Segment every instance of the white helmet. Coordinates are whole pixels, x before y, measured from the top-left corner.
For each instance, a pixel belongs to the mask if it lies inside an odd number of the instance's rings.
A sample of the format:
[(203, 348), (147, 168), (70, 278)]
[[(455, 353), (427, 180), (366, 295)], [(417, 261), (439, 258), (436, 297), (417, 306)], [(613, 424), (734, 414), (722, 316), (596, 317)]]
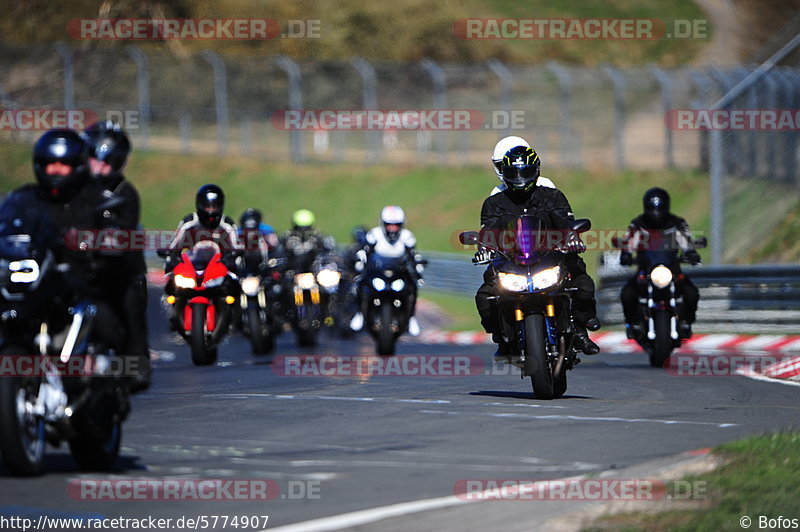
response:
[(385, 235), (390, 242), (395, 242), (399, 236), (400, 232), (405, 221), (405, 214), (402, 208), (398, 206), (387, 206), (382, 209), (380, 217), (381, 227)]
[(517, 136), (507, 136), (500, 140), (495, 147), (492, 156), (492, 162), (498, 178), (503, 182), (500, 166), (506, 153), (513, 148), (519, 146), (530, 147), (529, 143), (522, 138)]

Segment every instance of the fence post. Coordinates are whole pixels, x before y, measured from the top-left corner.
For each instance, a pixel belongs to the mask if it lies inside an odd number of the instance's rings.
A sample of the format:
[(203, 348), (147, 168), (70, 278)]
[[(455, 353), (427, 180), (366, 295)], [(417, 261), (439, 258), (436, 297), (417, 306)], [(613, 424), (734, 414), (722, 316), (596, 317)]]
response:
[(200, 54), (212, 67), (214, 75), (215, 101), (217, 129), (217, 137), (218, 147), (220, 155), (224, 155), (227, 150), (229, 121), (228, 120), (227, 93), (226, 72), (224, 60), (216, 53), (209, 50), (205, 50)]
[[(560, 108), (561, 122), (559, 148), (561, 163), (567, 166), (572, 166), (575, 161), (580, 161), (580, 153), (570, 155), (568, 148), (568, 141), (571, 137), (572, 132), (571, 101), (571, 93), (572, 89), (571, 78), (568, 71), (556, 62), (552, 61), (547, 63), (547, 67), (555, 76), (559, 85), (560, 95)], [(578, 151), (577, 142), (574, 147)]]
[(149, 145), (150, 117), (151, 113), (150, 105), (149, 86), (150, 82), (149, 73), (149, 64), (148, 57), (143, 53), (139, 47), (132, 45), (127, 48), (128, 53), (137, 66), (137, 88), (138, 96), (139, 126), (139, 134), (143, 148), (147, 149)]
[(614, 95), (615, 119), (615, 145), (616, 161), (618, 169), (622, 171), (625, 167), (624, 150), (625, 107), (624, 109), (625, 85), (625, 80), (620, 71), (608, 65), (603, 65), (602, 69), (611, 80), (613, 85)]
[[(444, 71), (439, 65), (430, 59), (426, 58), (421, 61), (420, 65), (431, 77), (433, 83), (434, 93), (433, 101), (436, 109), (442, 110), (447, 107), (446, 78)], [(446, 136), (445, 132), (438, 129), (436, 134), (437, 140), (437, 150), (440, 154), (441, 161), (446, 163), (447, 155)]]
[[(696, 109), (700, 109), (703, 105), (707, 106), (706, 99), (710, 92), (710, 81), (707, 74), (692, 69), (688, 72), (696, 88), (696, 97), (691, 104), (692, 108)], [(700, 170), (709, 170), (709, 142), (707, 130), (702, 130), (698, 132), (699, 138), (699, 148)]]
[[(299, 111), (302, 109), (302, 98), (301, 75), (299, 66), (287, 56), (279, 55), (275, 59), (278, 66), (285, 71), (288, 77), (289, 87), (289, 92), (288, 97), (290, 110)], [(302, 148), (302, 142), (301, 131), (293, 128), (290, 132), (290, 149), (292, 162), (300, 164), (304, 162), (305, 157)]]
[[(510, 116), (512, 104), (512, 98), (513, 76), (510, 70), (499, 60), (492, 58), (487, 61), (487, 65), (498, 78), (501, 85), (501, 107), (509, 114), (506, 118), (510, 124)], [(511, 132), (509, 128), (505, 128), (499, 137), (507, 136)]]
[[(378, 105), (377, 100), (377, 84), (375, 71), (373, 66), (366, 60), (360, 57), (353, 57), (350, 62), (358, 72), (362, 79), (363, 83), (363, 94), (362, 98), (364, 110), (377, 110)], [(366, 163), (371, 164), (377, 162), (380, 158), (381, 145), (380, 132), (367, 129), (365, 132)]]
[[(775, 141), (776, 132), (766, 132), (765, 136), (767, 137), (766, 155), (767, 163), (765, 170), (765, 175), (768, 179), (774, 177), (773, 171), (776, 167), (776, 145)], [(766, 101), (763, 109), (777, 109), (777, 94), (778, 90), (777, 83), (774, 72), (769, 72), (763, 77), (766, 85)]]
[(673, 84), (671, 76), (668, 75), (666, 71), (654, 64), (650, 64), (649, 69), (659, 85), (661, 91), (663, 110), (664, 110), (665, 136), (666, 140), (665, 147), (665, 161), (668, 168), (675, 168), (673, 133), (672, 129), (668, 123), (668, 118), (669, 114), (672, 110), (673, 104), (672, 92)]
[(709, 154), (709, 163), (711, 198), (710, 227), (711, 265), (719, 265), (723, 263), (724, 244), (723, 240), (724, 210), (723, 212), (724, 201), (722, 147), (722, 131), (714, 128), (710, 131)]
[(74, 109), (75, 105), (74, 96), (74, 59), (72, 50), (68, 45), (61, 41), (54, 44), (54, 48), (61, 57), (64, 65), (64, 106), (66, 110)]

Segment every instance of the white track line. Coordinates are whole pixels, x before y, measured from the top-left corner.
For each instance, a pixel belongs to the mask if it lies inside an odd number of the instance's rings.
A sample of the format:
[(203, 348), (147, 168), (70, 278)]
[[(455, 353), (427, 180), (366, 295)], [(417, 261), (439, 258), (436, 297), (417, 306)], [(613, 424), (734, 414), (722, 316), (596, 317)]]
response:
[(563, 409), (568, 407), (562, 405), (515, 403), (483, 402), (469, 403), (471, 402), (455, 402), (448, 400), (420, 399), (409, 399), (385, 397), (360, 397), (338, 396), (303, 395), (274, 394), (262, 393), (224, 393), (222, 394), (203, 394), (201, 398), (236, 399), (261, 398), (278, 399), (319, 400), (364, 402), (387, 403), (435, 404), (452, 404), (457, 406), (466, 405), (515, 407), (534, 408), (544, 408)]

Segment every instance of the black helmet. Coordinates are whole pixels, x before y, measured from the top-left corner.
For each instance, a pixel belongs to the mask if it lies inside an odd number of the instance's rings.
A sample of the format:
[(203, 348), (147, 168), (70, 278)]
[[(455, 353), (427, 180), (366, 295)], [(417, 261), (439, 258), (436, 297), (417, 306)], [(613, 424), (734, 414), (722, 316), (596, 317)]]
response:
[(646, 221), (654, 227), (662, 227), (666, 222), (670, 213), (670, 197), (666, 190), (658, 187), (653, 187), (646, 191), (643, 197), (643, 210)]
[(211, 229), (216, 228), (222, 219), (224, 206), (224, 193), (220, 187), (214, 184), (207, 184), (200, 187), (196, 196), (196, 211), (200, 221), (204, 227)]
[(501, 169), (503, 182), (507, 185), (508, 189), (514, 191), (529, 191), (533, 189), (540, 174), (540, 160), (538, 155), (532, 148), (523, 146), (518, 146), (509, 150), (504, 156)]
[(118, 125), (109, 120), (90, 125), (83, 133), (83, 138), (89, 145), (89, 156), (104, 162), (112, 167), (112, 172), (107, 176), (94, 176), (106, 180), (114, 181), (119, 178), (120, 172), (126, 163), (131, 149), (131, 145), (128, 136)]
[[(49, 197), (55, 199), (67, 199), (83, 185), (87, 178), (86, 169), (88, 154), (88, 149), (87, 145), (77, 132), (67, 129), (56, 129), (49, 131), (42, 135), (36, 143), (33, 150), (33, 168), (38, 183)], [(47, 172), (47, 166), (54, 163), (60, 163), (72, 169), (61, 172)]]
[(248, 208), (243, 213), (240, 218), (240, 227), (251, 230), (258, 229), (261, 223), (262, 219), (262, 215), (260, 211), (256, 209), (252, 208)]

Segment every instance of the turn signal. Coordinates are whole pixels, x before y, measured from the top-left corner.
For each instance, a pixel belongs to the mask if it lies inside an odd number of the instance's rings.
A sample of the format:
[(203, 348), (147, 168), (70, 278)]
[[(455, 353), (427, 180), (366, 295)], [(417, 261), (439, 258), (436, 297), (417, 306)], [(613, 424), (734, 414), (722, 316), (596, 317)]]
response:
[(174, 295), (171, 295), (167, 296), (166, 300), (168, 304), (172, 305), (175, 303), (176, 299)]
[(235, 301), (235, 299), (233, 296), (229, 295), (225, 297), (225, 302), (230, 305), (231, 303), (232, 305)]

